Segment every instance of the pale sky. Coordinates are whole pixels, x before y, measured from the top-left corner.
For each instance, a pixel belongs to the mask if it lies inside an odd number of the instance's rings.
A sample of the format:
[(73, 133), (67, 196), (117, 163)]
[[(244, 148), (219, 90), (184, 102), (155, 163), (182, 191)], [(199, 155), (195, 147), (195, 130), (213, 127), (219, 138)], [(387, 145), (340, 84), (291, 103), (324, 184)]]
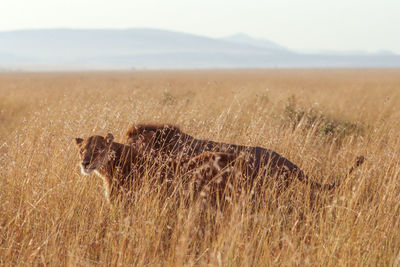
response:
[(298, 51), (319, 51), (323, 50), (346, 51), (360, 50), (373, 52), (383, 50), (389, 50), (400, 54), (400, 0), (270, 0), (231, 0), (227, 1), (215, 0), (100, 0), (0, 0), (0, 31), (46, 28), (155, 28), (178, 31), (214, 37), (221, 37), (238, 33), (245, 33), (257, 38), (267, 39)]

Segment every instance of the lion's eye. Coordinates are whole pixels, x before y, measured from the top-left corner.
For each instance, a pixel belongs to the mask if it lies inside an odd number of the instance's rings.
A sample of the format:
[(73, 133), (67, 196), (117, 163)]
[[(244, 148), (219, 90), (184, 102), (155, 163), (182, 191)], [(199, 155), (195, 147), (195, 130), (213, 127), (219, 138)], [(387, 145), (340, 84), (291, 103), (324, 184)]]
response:
[(80, 153), (83, 154), (84, 153), (84, 149), (80, 149)]

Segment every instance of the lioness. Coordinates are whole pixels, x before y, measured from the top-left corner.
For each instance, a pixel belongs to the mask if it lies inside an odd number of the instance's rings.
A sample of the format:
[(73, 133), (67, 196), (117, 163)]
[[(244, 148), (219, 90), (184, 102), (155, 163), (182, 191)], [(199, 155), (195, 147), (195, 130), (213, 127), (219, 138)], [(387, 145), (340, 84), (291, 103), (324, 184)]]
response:
[[(187, 158), (171, 159), (165, 162), (160, 162), (144, 153), (140, 148), (134, 145), (125, 145), (114, 141), (113, 135), (109, 133), (105, 137), (96, 135), (90, 137), (85, 140), (81, 138), (75, 138), (75, 142), (79, 149), (81, 160), (80, 166), (82, 174), (88, 175), (94, 172), (102, 178), (104, 186), (106, 199), (112, 201), (122, 196), (126, 196), (135, 184), (140, 183), (148, 166), (149, 160), (155, 160), (155, 162), (151, 162), (151, 166), (156, 170), (155, 174), (159, 176), (158, 183), (165, 183), (169, 191), (173, 191), (175, 186), (179, 186), (184, 189), (184, 194), (191, 194), (195, 198), (199, 196), (204, 200), (212, 200), (213, 202), (224, 197), (225, 190), (233, 188), (229, 178), (235, 175), (236, 170), (233, 166), (238, 158), (235, 155), (226, 153), (204, 153), (195, 157)], [(176, 176), (184, 178), (180, 181), (175, 179)]]
[[(292, 179), (297, 179), (310, 184), (312, 188), (331, 189), (335, 188), (338, 184), (321, 184), (310, 181), (303, 171), (295, 164), (274, 151), (265, 148), (222, 143), (208, 140), (197, 139), (183, 132), (177, 126), (165, 124), (163, 125), (139, 124), (130, 127), (126, 133), (125, 144), (139, 146), (143, 150), (156, 156), (161, 158), (170, 157), (192, 157), (207, 152), (220, 152), (232, 154), (236, 156), (242, 155), (246, 160), (246, 170), (247, 176), (253, 180), (258, 175), (283, 178), (283, 183), (286, 187)], [(362, 164), (365, 160), (363, 156), (359, 156), (356, 160), (355, 166), (351, 167), (348, 173), (350, 174), (354, 169)]]

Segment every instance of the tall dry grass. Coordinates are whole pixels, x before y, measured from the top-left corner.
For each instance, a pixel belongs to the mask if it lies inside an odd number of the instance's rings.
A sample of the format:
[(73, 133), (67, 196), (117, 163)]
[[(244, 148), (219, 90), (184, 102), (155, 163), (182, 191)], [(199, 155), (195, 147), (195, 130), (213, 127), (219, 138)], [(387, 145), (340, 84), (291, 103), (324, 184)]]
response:
[[(198, 265), (224, 266), (307, 265), (400, 265), (400, 259), (400, 122), (400, 69), (380, 70), (270, 70), (138, 72), (116, 73), (32, 73), (0, 74), (0, 264), (5, 266), (24, 265), (145, 265), (155, 266)], [(106, 204), (100, 179), (94, 176), (82, 176), (77, 165), (79, 161), (73, 137), (112, 132), (120, 141), (128, 125), (139, 122), (165, 122), (177, 124), (186, 132), (197, 137), (233, 143), (267, 147), (277, 151), (297, 164), (317, 182), (342, 181), (341, 187), (333, 192), (317, 192), (317, 202), (310, 203), (310, 190), (300, 183), (293, 183), (286, 192), (278, 196), (265, 193), (258, 209), (252, 212), (248, 202), (239, 203), (224, 211), (209, 211), (203, 219), (200, 232), (196, 206), (179, 207), (143, 189), (128, 210)], [(347, 178), (345, 174), (357, 155), (365, 155), (368, 162)]]

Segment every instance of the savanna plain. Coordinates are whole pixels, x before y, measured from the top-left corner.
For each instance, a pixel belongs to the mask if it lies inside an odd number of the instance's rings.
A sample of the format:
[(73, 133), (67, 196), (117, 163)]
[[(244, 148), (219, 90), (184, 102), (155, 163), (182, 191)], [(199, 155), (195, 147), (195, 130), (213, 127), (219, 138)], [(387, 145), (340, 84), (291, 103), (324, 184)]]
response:
[[(298, 266), (400, 266), (400, 69), (365, 69), (285, 70), (264, 70), (135, 71), (129, 72), (38, 73), (0, 73), (0, 265), (101, 266), (269, 266), (273, 265)], [(128, 126), (138, 123), (170, 123), (178, 125), (183, 131), (198, 138), (224, 142), (270, 148), (296, 163), (315, 181), (325, 183), (340, 182), (334, 191), (315, 191), (300, 182), (293, 182), (282, 194), (272, 194), (268, 187), (255, 205), (244, 195), (224, 210), (209, 208), (199, 222), (195, 205), (179, 206), (145, 188), (140, 189), (130, 206), (109, 205), (105, 199), (101, 180), (96, 175), (84, 176), (80, 173), (78, 151), (73, 141), (75, 137), (87, 137), (94, 134), (105, 135), (110, 131), (120, 143)], [(366, 157), (365, 163), (348, 176), (347, 171), (359, 154)]]

